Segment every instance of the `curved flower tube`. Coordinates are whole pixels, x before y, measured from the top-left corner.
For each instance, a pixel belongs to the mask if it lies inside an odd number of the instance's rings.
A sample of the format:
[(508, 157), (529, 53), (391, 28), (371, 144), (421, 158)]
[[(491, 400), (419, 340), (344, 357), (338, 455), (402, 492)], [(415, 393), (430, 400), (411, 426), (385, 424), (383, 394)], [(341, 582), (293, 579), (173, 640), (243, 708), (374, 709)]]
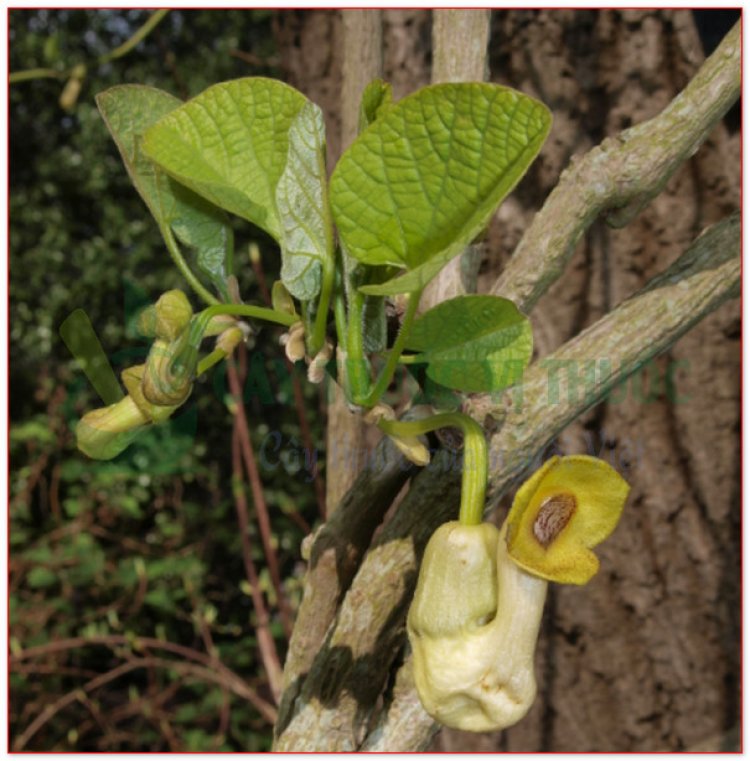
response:
[(452, 521), (441, 526), (428, 543), (416, 593), (408, 617), (407, 627), (414, 658), (414, 679), (423, 706), (431, 716), (447, 726), (470, 731), (491, 731), (505, 728), (518, 722), (529, 711), (536, 694), (533, 658), (548, 583), (522, 572), (508, 557), (504, 534), (488, 523), (468, 527)]

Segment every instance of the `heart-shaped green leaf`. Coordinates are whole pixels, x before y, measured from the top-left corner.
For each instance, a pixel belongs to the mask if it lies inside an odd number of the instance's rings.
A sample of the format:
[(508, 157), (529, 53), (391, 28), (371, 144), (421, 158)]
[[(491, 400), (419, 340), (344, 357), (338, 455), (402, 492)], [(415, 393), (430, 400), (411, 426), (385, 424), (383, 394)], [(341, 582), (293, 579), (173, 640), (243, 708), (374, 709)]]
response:
[(263, 78), (244, 78), (215, 85), (165, 116), (146, 133), (143, 145), (146, 154), (180, 183), (187, 186), (213, 203), (260, 226), (275, 238), (281, 241), (282, 227), (276, 207), (276, 187), (287, 163), (290, 126), (308, 101), (300, 92), (279, 81)]
[(331, 178), (330, 194), (332, 211), (344, 249), (359, 261), (372, 265), (391, 264), (411, 271), (403, 278), (362, 289), (367, 293), (384, 295), (414, 290), (426, 284), (450, 258), (456, 255), (482, 231), (499, 203), (520, 179), (539, 150), (549, 130), (552, 116), (543, 104), (516, 91), (491, 84), (440, 84), (422, 89), (386, 109), (342, 156)]
[(281, 227), (282, 281), (292, 295), (303, 301), (312, 300), (320, 291), (323, 259), (333, 256), (333, 232), (327, 196), (327, 179), (325, 161), (325, 127), (321, 109), (308, 101), (293, 120), (289, 132), (288, 160), (277, 184), (275, 198)]
[(428, 363), (427, 375), (441, 385), (467, 392), (487, 392), (496, 391), (519, 382), (532, 354), (532, 334), (529, 321), (510, 300), (488, 295), (465, 295), (441, 303), (424, 314), (414, 323), (407, 340), (407, 347), (419, 353), (415, 361)]
[(182, 243), (195, 250), (198, 267), (210, 278), (222, 294), (226, 295), (226, 280), (233, 249), (233, 235), (225, 214), (207, 201), (174, 181), (155, 165), (142, 151), (143, 134), (161, 118), (181, 106), (182, 102), (168, 93), (154, 88), (138, 85), (115, 86), (96, 97), (99, 110), (115, 142), (134, 185), (158, 223), (172, 228), (175, 234)]

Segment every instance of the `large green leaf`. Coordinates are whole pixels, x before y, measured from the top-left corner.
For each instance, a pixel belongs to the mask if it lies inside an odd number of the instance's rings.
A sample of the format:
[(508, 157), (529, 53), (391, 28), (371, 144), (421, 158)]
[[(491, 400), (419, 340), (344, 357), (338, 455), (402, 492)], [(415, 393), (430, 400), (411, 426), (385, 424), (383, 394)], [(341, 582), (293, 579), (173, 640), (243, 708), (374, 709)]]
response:
[(441, 385), (467, 392), (485, 392), (496, 391), (518, 382), (532, 355), (532, 335), (529, 321), (510, 300), (488, 295), (465, 295), (441, 303), (424, 314), (414, 323), (407, 340), (407, 347), (418, 352), (417, 361), (428, 363), (427, 376)]
[(276, 205), (281, 226), (282, 281), (291, 294), (301, 300), (311, 300), (319, 293), (321, 285), (322, 263), (325, 258), (333, 256), (333, 232), (327, 196), (327, 179), (325, 161), (325, 126), (321, 110), (309, 101), (297, 115), (291, 125), (288, 137), (289, 142), (287, 163), (276, 187)]
[(157, 121), (180, 106), (183, 102), (162, 90), (140, 85), (126, 85), (114, 87), (98, 95), (96, 101), (103, 118), (117, 145), (132, 182), (159, 224), (170, 226), (180, 241), (195, 250), (198, 267), (212, 280), (222, 294), (226, 295), (226, 281), (233, 248), (233, 235), (225, 214), (219, 209), (169, 177), (144, 155), (142, 148), (143, 134)]
[(461, 252), (485, 227), (498, 204), (521, 178), (543, 143), (551, 124), (551, 116), (544, 104), (513, 90), (488, 83), (434, 85), (423, 89), (387, 108), (357, 139), (343, 155), (332, 176), (330, 190), (332, 212), (345, 250), (357, 259), (369, 265), (390, 264), (410, 270), (405, 278), (362, 289), (367, 293), (384, 295), (408, 291), (425, 285), (449, 259)]
[(279, 81), (263, 78), (243, 78), (215, 85), (165, 116), (145, 134), (144, 152), (179, 182), (187, 186), (213, 203), (258, 225), (278, 240), (282, 239), (282, 226), (276, 207), (276, 189), (287, 162), (290, 128), (296, 117), (309, 101), (295, 89)]

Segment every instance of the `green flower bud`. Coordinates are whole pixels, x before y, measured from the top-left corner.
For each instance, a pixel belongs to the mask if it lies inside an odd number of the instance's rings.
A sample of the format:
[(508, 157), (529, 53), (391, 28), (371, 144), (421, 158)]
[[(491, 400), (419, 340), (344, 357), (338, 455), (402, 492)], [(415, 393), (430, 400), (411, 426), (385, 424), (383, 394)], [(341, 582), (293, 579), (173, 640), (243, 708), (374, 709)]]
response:
[[(197, 361), (197, 352), (180, 341), (169, 343), (163, 340), (157, 339), (152, 346), (147, 359), (141, 387), (146, 400), (152, 404), (163, 406), (180, 406), (189, 396), (192, 389), (193, 375)], [(189, 358), (180, 360), (180, 352), (189, 354)]]
[(238, 321), (236, 317), (229, 315), (216, 315), (211, 317), (203, 334), (204, 337), (218, 336), (225, 331), (233, 327), (238, 325)]
[(117, 403), (88, 412), (79, 422), (76, 428), (77, 447), (90, 458), (105, 460), (114, 458), (128, 447), (149, 421), (131, 396), (127, 396)]
[(147, 400), (143, 392), (142, 386), (145, 373), (146, 365), (142, 364), (128, 368), (122, 372), (121, 377), (129, 395), (147, 419), (156, 424), (162, 423), (168, 419), (178, 407), (179, 405), (168, 406), (153, 404)]
[(139, 334), (150, 339), (156, 337), (157, 312), (155, 305), (150, 305), (141, 310), (137, 318), (136, 324), (136, 328)]
[(292, 315), (296, 315), (295, 305), (292, 297), (284, 285), (282, 281), (274, 281), (272, 288), (272, 308), (276, 311)]
[(216, 348), (221, 350), (227, 355), (231, 354), (235, 347), (244, 340), (245, 334), (240, 327), (236, 326), (224, 331), (218, 338), (216, 342)]
[(80, 95), (83, 82), (86, 76), (86, 67), (82, 64), (78, 64), (72, 69), (70, 78), (67, 81), (59, 98), (59, 104), (62, 109), (69, 112), (73, 111)]
[(175, 289), (164, 293), (157, 301), (155, 307), (156, 315), (155, 334), (158, 338), (173, 341), (181, 334), (190, 321), (193, 315), (193, 310), (186, 295), (180, 290)]

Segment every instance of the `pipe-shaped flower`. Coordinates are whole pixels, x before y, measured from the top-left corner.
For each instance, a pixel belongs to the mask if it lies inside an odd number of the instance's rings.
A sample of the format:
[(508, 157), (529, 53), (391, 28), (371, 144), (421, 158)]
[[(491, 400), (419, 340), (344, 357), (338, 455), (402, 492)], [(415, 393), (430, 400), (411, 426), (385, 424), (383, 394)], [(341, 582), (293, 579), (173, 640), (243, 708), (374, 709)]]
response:
[(407, 621), (407, 628), (413, 652), (415, 684), (424, 709), (444, 725), (471, 731), (493, 731), (513, 725), (527, 713), (536, 695), (533, 658), (548, 583), (522, 572), (508, 557), (504, 535), (489, 523), (468, 526), (452, 521), (440, 527), (431, 538), (426, 548), (416, 592)]
[(626, 482), (607, 464), (590, 456), (554, 457), (520, 487), (506, 522), (500, 531), (490, 524), (446, 523), (428, 541), (406, 626), (413, 652), (415, 684), (422, 704), (430, 715), (447, 726), (473, 731), (488, 731), (506, 728), (519, 721), (529, 711), (536, 693), (533, 658), (549, 580), (583, 585), (595, 574), (599, 563), (590, 549), (609, 535), (618, 522), (629, 488)]
[(106, 460), (114, 458), (127, 448), (140, 433), (152, 423), (158, 424), (167, 420), (180, 405), (165, 406), (153, 404), (146, 399), (141, 389), (146, 365), (137, 365), (124, 370), (121, 375), (124, 384), (128, 392), (127, 396), (114, 404), (88, 412), (79, 422), (76, 428), (77, 446), (83, 453), (92, 458)]
[(607, 463), (594, 457), (578, 455), (551, 458), (524, 483), (517, 493), (507, 519), (508, 530), (507, 534), (508, 552), (513, 561), (530, 573), (551, 581), (579, 585), (587, 583), (599, 569), (599, 562), (591, 549), (610, 535), (618, 523), (629, 489), (627, 482)]
[(150, 421), (141, 410), (131, 396), (127, 396), (114, 404), (87, 412), (76, 425), (77, 448), (92, 459), (112, 459), (125, 450), (140, 432)]

